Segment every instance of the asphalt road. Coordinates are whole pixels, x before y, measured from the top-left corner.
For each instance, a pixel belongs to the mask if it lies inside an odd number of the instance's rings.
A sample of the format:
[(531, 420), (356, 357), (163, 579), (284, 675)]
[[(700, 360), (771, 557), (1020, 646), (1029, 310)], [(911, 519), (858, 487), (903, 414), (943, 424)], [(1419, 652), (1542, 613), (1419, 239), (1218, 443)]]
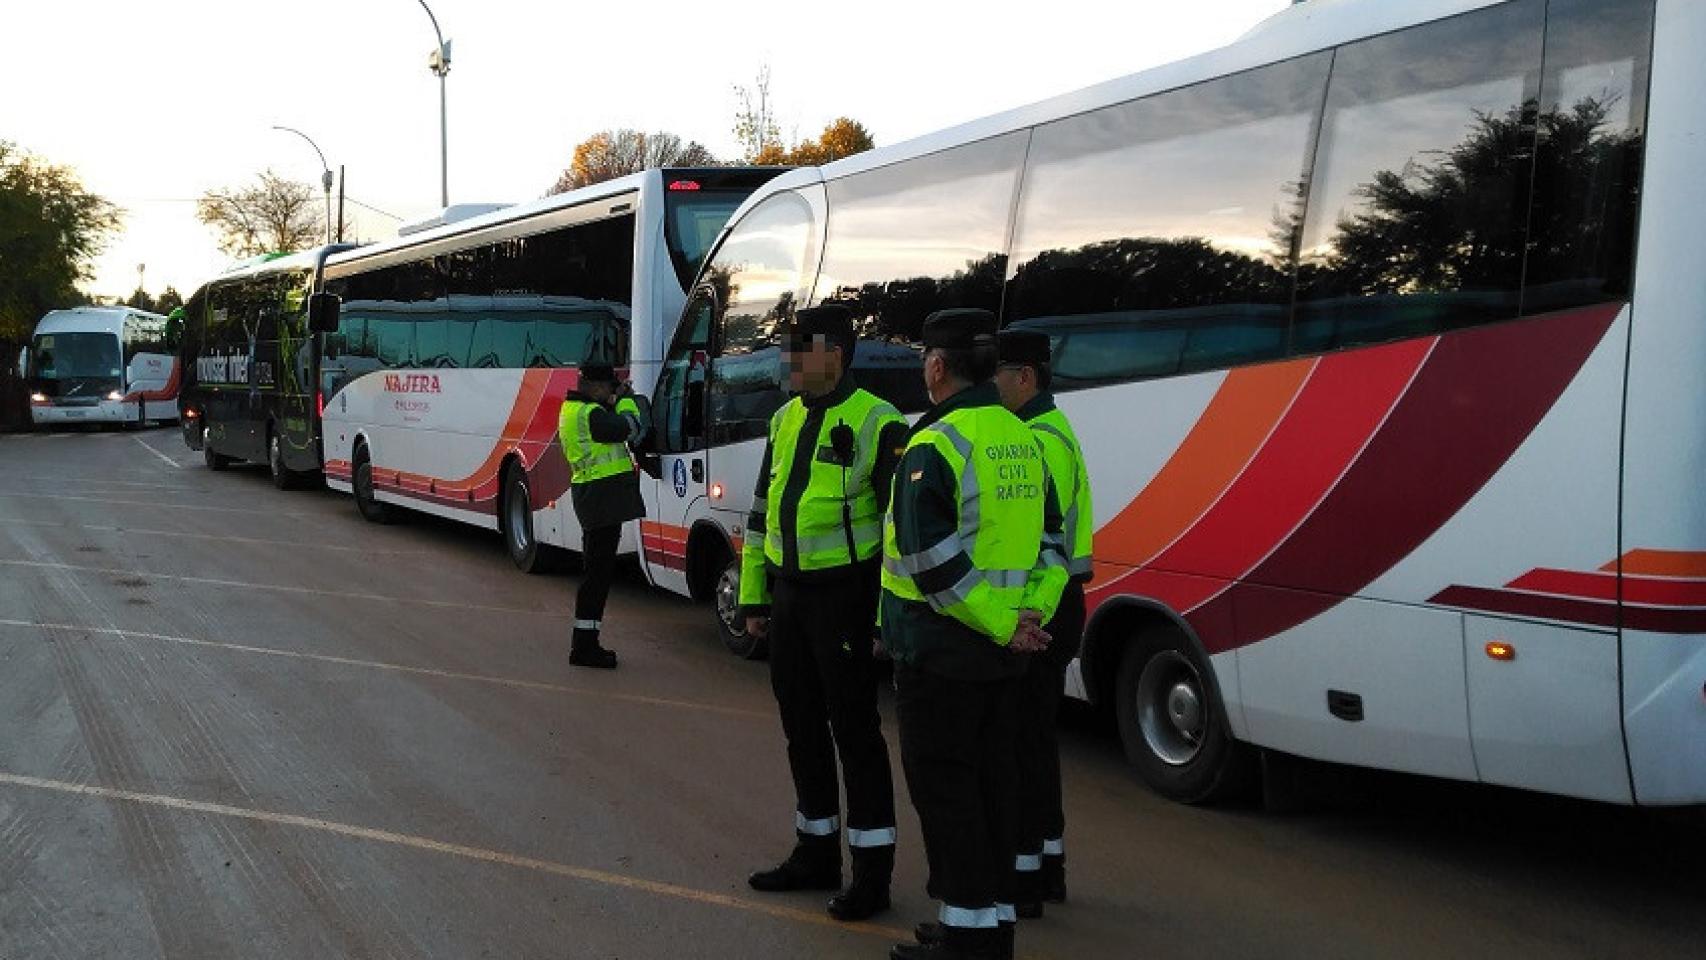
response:
[[(895, 910), (866, 926), (837, 925), (822, 913), (822, 895), (756, 896), (743, 877), (783, 854), (791, 842), (793, 803), (765, 668), (724, 654), (704, 610), (625, 578), (613, 595), (606, 640), (624, 659), (613, 674), (570, 670), (565, 659), (573, 576), (524, 577), (511, 568), (495, 536), (425, 518), (386, 528), (360, 522), (350, 501), (326, 491), (279, 493), (255, 469), (213, 474), (166, 428), (153, 431), (0, 436), (0, 958), (188, 957), (681, 958), (884, 957), (889, 942), (929, 913), (916, 822), (903, 796)], [(1020, 955), (1039, 958), (1481, 956), (1706, 956), (1706, 818), (1701, 811), (1637, 811), (1405, 777), (1358, 775), (1335, 780), (1335, 802), (1304, 813), (1185, 808), (1158, 799), (1128, 775), (1111, 734), (1087, 711), (1074, 711), (1064, 732), (1071, 902), (1020, 928)]]

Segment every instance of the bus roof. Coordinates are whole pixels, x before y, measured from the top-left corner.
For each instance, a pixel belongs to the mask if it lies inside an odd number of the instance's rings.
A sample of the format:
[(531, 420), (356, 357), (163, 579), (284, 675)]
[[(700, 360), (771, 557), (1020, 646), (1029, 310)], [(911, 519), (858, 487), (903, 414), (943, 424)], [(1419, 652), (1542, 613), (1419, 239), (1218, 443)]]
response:
[(528, 219), (548, 212), (600, 201), (639, 190), (648, 178), (659, 180), (693, 179), (697, 181), (736, 180), (750, 176), (774, 176), (776, 167), (735, 166), (698, 168), (676, 167), (654, 168), (558, 194), (516, 204), (339, 253), (329, 258), (327, 263), (345, 263), (417, 246), (499, 225)]
[(821, 181), (832, 180), (1086, 112), (1315, 52), (1359, 39), (1501, 3), (1507, 0), (1308, 0), (1268, 17), (1229, 45), (1163, 65), (832, 162), (821, 167), (800, 169), (776, 178), (752, 196), (728, 221), (731, 226), (755, 203), (774, 192)]
[(122, 332), (124, 319), (132, 315), (167, 320), (163, 315), (127, 306), (96, 306), (90, 305), (50, 311), (39, 320), (35, 330), (36, 334), (81, 331), (103, 331)]

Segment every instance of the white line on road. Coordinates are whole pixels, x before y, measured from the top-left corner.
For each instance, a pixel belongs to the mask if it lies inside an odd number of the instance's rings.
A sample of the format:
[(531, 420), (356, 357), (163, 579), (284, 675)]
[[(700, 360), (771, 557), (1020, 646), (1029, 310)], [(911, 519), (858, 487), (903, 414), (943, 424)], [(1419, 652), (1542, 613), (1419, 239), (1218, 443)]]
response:
[(85, 478), (0, 473), (0, 479), (10, 481), (37, 482), (59, 484), (70, 484), (127, 486), (154, 489), (187, 491), (201, 493), (210, 491), (206, 489), (187, 486), (185, 482), (167, 483), (146, 482), (104, 478)]
[(460, 601), (425, 599), (319, 589), (314, 588), (146, 572), (131, 569), (109, 568), (42, 561), (11, 559), (0, 559), (0, 565), (126, 576), (138, 576), (189, 583), (361, 600), (476, 611), (549, 617), (567, 619), (569, 614), (555, 611), (466, 603)]
[(315, 515), (295, 512), (259, 510), (205, 505), (178, 504), (155, 501), (135, 501), (62, 494), (50, 494), (0, 490), (0, 497), (64, 500), (146, 507), (157, 509), (173, 509), (211, 511), (248, 514), (261, 516), (312, 519)]
[(181, 469), (183, 465), (147, 443), (140, 437), (132, 435), (131, 439), (158, 458), (166, 463), (174, 469)]
[(489, 675), (473, 674), (400, 664), (273, 648), (103, 627), (72, 624), (44, 623), (11, 619), (0, 619), (0, 626), (112, 636), (122, 639), (137, 638), (191, 646), (364, 668), (451, 680), (468, 681), (513, 688), (590, 697), (615, 701), (692, 710), (769, 721), (775, 716), (774, 711), (759, 711), (693, 701), (648, 696)]
[(418, 556), (431, 554), (430, 550), (374, 548), (289, 540), (243, 537), (105, 525), (94, 525), (0, 517), (0, 524), (57, 527), (71, 529), (149, 536), (185, 538), (250, 545), (287, 546), (296, 549), (312, 549), (388, 556), (411, 555)]
[(747, 900), (725, 894), (423, 837), (315, 818), (162, 795), (0, 772), (0, 784), (135, 804), (204, 815), (298, 828), (532, 871), (610, 887), (813, 925), (896, 939), (907, 938), (907, 932), (870, 923), (841, 923), (820, 910), (808, 911), (770, 903)]

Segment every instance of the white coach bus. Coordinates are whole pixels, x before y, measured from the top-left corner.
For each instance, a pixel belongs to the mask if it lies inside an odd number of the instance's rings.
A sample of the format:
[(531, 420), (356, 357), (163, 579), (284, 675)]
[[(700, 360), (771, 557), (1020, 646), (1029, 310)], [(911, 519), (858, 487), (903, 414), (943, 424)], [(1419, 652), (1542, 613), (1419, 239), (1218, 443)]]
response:
[(180, 377), (177, 342), (180, 331), (164, 316), (123, 306), (119, 307), (83, 307), (51, 311), (39, 321), (30, 343), (19, 356), (19, 370), (30, 392), (30, 411), (34, 424), (114, 423), (139, 427), (151, 420), (176, 420)]
[(513, 560), (522, 570), (538, 570), (552, 547), (579, 547), (579, 528), (567, 497), (568, 471), (555, 434), (559, 407), (588, 357), (628, 369), (637, 391), (648, 393), (702, 257), (736, 207), (781, 168), (655, 169), (330, 256), (324, 264), (322, 290), (340, 298), (338, 329), (322, 340), (319, 374), (324, 471), (329, 487), (353, 494), (362, 516), (381, 522), (396, 508), (414, 509), (502, 531)]
[(1087, 637), (1068, 692), (1113, 705), (1131, 761), (1159, 792), (1188, 802), (1216, 797), (1252, 774), (1255, 749), (1628, 804), (1706, 802), (1706, 290), (1698, 221), (1706, 206), (1706, 3), (1686, 0), (1310, 0), (1212, 53), (772, 181), (737, 211), (699, 279), (653, 396), (661, 465), (642, 532), (646, 569), (659, 585), (715, 599), (730, 647), (752, 653), (733, 606), (738, 553), (768, 415), (782, 403), (777, 322), (798, 305), (844, 302), (859, 316), (861, 380), (910, 412), (925, 404), (918, 378), (920, 321), (934, 309), (978, 305), (1054, 338), (1054, 386), (1086, 449), (1098, 524)]

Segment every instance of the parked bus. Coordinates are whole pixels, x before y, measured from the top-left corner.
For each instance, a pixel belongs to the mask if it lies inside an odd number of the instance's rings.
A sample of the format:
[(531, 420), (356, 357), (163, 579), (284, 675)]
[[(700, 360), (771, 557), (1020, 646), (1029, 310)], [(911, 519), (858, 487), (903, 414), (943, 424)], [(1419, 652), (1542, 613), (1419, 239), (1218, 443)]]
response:
[(161, 315), (127, 307), (84, 307), (51, 311), (39, 321), (30, 344), (20, 353), (19, 370), (30, 393), (30, 411), (34, 424), (116, 423), (139, 428), (151, 420), (176, 419), (180, 378), (176, 325)]
[(649, 576), (672, 590), (713, 598), (730, 647), (756, 652), (739, 630), (736, 560), (769, 414), (784, 401), (777, 327), (796, 306), (840, 301), (860, 318), (859, 379), (907, 411), (920, 411), (921, 320), (940, 307), (982, 307), (1053, 338), (1058, 399), (1084, 444), (1098, 517), (1088, 631), (1068, 692), (1113, 706), (1130, 760), (1159, 793), (1186, 801), (1210, 799), (1248, 780), (1256, 749), (1628, 804), (1706, 802), (1706, 407), (1706, 287), (1697, 220), (1706, 203), (1705, 5), (1691, 0), (1346, 0), (1293, 6), (1227, 48), (916, 140), (777, 178), (746, 201), (708, 260), (664, 364), (653, 402), (660, 478), (650, 485), (642, 551)]
[(295, 254), (265, 256), (205, 284), (185, 302), (182, 362), (185, 373), (181, 424), (186, 444), (201, 451), (209, 468), (221, 471), (237, 459), (266, 464), (276, 486), (286, 490), (312, 478), (320, 469), (317, 381), (320, 359), (320, 339), (310, 325), (309, 306), (327, 256), (349, 246), (333, 245)]
[(579, 528), (566, 493), (569, 473), (555, 434), (559, 408), (583, 361), (592, 358), (627, 369), (637, 391), (648, 392), (700, 261), (734, 209), (780, 167), (651, 170), (332, 256), (325, 265), (325, 291), (341, 300), (338, 329), (325, 338), (320, 384), (325, 400), (325, 471), (329, 487), (352, 493), (363, 516), (381, 522), (400, 506), (502, 531), (512, 559), (522, 570), (539, 570), (550, 548), (579, 546)]

